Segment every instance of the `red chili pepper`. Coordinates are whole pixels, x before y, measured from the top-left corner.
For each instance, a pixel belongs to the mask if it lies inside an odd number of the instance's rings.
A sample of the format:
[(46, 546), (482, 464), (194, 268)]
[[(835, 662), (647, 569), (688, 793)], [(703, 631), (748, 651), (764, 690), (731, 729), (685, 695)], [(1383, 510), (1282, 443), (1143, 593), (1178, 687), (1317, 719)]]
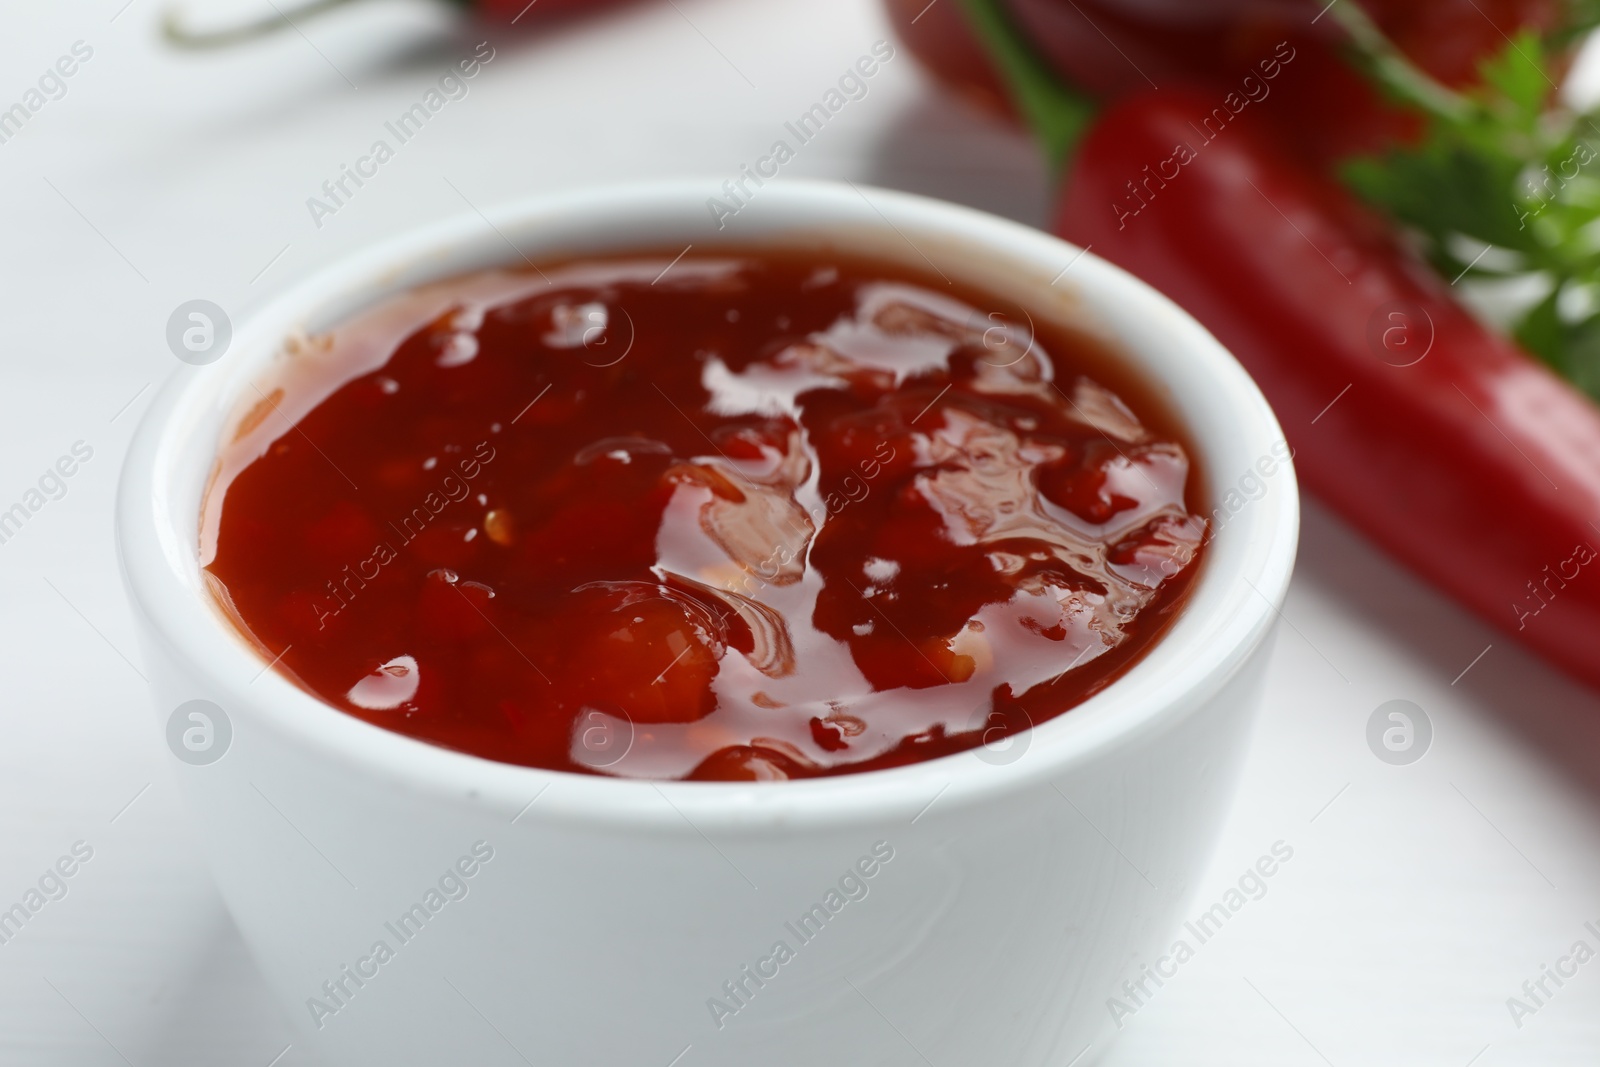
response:
[[(1204, 96), (1165, 92), (1132, 96), (1105, 112), (1079, 147), (1060, 208), (1057, 232), (1130, 270), (1175, 299), (1231, 349), (1260, 384), (1284, 426), (1305, 484), (1379, 545), (1489, 621), (1591, 684), (1600, 685), (1600, 574), (1589, 574), (1600, 542), (1600, 409), (1457, 305), (1446, 282), (1401, 247), (1382, 220), (1362, 208), (1339, 186), (1286, 157), (1245, 118), (1206, 141), (1195, 130), (1213, 104)], [(1235, 473), (1216, 471), (1222, 486)]]
[(1464, 87), (1478, 82), (1480, 64), (1487, 57), (1498, 53), (1520, 29), (1546, 33), (1561, 27), (1569, 5), (1560, 0), (1363, 0), (1363, 6), (1390, 39), (1423, 70), (1451, 87)]
[[(1196, 26), (1142, 21), (1109, 9), (1116, 2), (1097, 4), (1090, 0), (1010, 0), (1009, 5), (1018, 24), (1066, 82), (1108, 100), (1150, 88), (1191, 87), (1207, 89), (1221, 102), (1229, 92), (1246, 98), (1245, 77), (1251, 77), (1277, 97), (1270, 110), (1281, 123), (1280, 133), (1306, 158), (1320, 165), (1380, 149), (1386, 144), (1411, 137), (1419, 127), (1411, 116), (1382, 97), (1340, 54), (1342, 36), (1331, 19), (1313, 24), (1302, 3), (1255, 7), (1239, 19)], [(1263, 84), (1260, 64), (1283, 66), (1282, 76)]]
[[(1283, 76), (1268, 87), (1278, 101), (1270, 108), (1280, 123), (1278, 133), (1303, 157), (1321, 166), (1412, 138), (1421, 128), (1414, 116), (1387, 101), (1341, 56), (1342, 33), (1332, 19), (1316, 19), (1321, 4), (1305, 0), (1008, 0), (1005, 6), (1023, 33), (1063, 80), (1099, 98), (1111, 99), (1149, 88), (1196, 87), (1215, 92), (1219, 101), (1229, 92), (1245, 95), (1240, 85), (1285, 48), (1295, 57)], [(1422, 70), (1451, 85), (1475, 83), (1480, 62), (1502, 50), (1509, 35), (1519, 29), (1550, 30), (1561, 20), (1558, 0), (1363, 0), (1363, 10)], [(916, 0), (887, 0), (891, 21), (907, 46), (937, 77), (996, 111), (1010, 113), (1000, 81), (957, 4), (928, 6)]]
[(952, 91), (976, 103), (979, 107), (1005, 117), (1016, 117), (1006, 90), (985, 50), (973, 33), (961, 8), (955, 3), (929, 3), (925, 0), (885, 0), (886, 13), (895, 33), (927, 71)]
[[(1450, 68), (1463, 53), (1470, 52), (1474, 59), (1458, 69), (1462, 82), (1476, 80), (1476, 58), (1494, 52), (1519, 29), (1552, 30), (1564, 17), (1563, 0), (1360, 0), (1360, 5), (1390, 37), (1401, 43), (1416, 61), (1436, 77), (1451, 82)], [(1044, 5), (1061, 9), (1078, 8), (1087, 19), (1105, 16), (1153, 29), (1194, 29), (1221, 25), (1244, 26), (1265, 20), (1297, 25), (1317, 24), (1331, 5), (1325, 0), (1043, 0)]]
[(521, 25), (533, 21), (540, 21), (582, 13), (603, 7), (615, 6), (617, 0), (535, 0), (531, 3), (527, 0), (450, 0), (490, 21)]

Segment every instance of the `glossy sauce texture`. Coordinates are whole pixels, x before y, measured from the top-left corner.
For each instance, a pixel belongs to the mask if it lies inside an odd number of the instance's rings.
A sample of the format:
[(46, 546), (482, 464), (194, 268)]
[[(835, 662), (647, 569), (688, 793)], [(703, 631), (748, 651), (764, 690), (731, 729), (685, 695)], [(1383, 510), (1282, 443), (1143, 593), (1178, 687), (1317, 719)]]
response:
[(722, 255), (598, 260), (455, 279), (389, 302), (290, 352), (223, 451), (205, 509), (202, 558), (220, 600), (281, 670), (336, 707), (394, 731), (497, 760), (564, 770), (650, 778), (781, 779), (887, 767), (985, 745), (998, 754), (1026, 727), (1059, 714), (1105, 686), (1148, 650), (1184, 601), (1207, 532), (1189, 448), (1161, 405), (1093, 342), (996, 297), (889, 263), (769, 248)]

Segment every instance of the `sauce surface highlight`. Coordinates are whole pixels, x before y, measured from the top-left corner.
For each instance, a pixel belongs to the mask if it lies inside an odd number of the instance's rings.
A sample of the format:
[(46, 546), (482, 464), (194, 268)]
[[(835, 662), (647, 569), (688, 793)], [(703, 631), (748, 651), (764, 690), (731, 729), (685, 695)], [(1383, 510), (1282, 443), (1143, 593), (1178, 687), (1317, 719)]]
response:
[(1184, 602), (1207, 534), (1196, 471), (1181, 430), (1142, 385), (1086, 336), (1031, 318), (1002, 298), (897, 265), (841, 254), (761, 249), (702, 256), (600, 259), (457, 278), (387, 301), (288, 353), (223, 448), (203, 514), (202, 560), (218, 599), (279, 670), (342, 711), (417, 738), (500, 761), (571, 771), (660, 779), (763, 780), (864, 771), (992, 745), (1097, 693), (1147, 652)]

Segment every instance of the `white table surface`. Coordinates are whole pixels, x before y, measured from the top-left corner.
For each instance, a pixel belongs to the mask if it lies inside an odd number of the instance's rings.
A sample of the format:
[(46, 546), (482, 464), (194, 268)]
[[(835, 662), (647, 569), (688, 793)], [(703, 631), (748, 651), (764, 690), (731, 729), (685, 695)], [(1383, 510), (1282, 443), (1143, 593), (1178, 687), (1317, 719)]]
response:
[[(113, 489), (126, 443), (156, 384), (181, 368), (164, 346), (164, 321), (179, 302), (205, 296), (237, 314), (311, 269), (396, 230), (525, 193), (644, 176), (707, 176), (707, 193), (755, 156), (888, 29), (867, 0), (658, 0), (538, 39), (498, 40), (491, 65), (337, 215), (315, 228), (304, 201), (480, 39), (424, 0), (382, 0), (229, 55), (173, 56), (156, 40), (157, 0), (8, 4), (0, 19), (0, 108), (80, 39), (94, 56), (0, 151), (3, 377), (0, 392), (0, 508), (15, 501), (79, 439), (95, 450), (68, 488), (0, 549), (0, 665), (7, 741), (0, 749), (0, 907), (8, 906), (79, 839), (95, 854), (0, 954), (0, 1065), (264, 1067), (292, 1041), (211, 885), (140, 680), (132, 624), (117, 578), (111, 528)], [(1592, 1065), (1600, 1062), (1600, 962), (1591, 962), (1518, 1028), (1505, 1002), (1581, 937), (1600, 950), (1600, 918), (1600, 710), (1597, 701), (1410, 578), (1312, 503), (1246, 778), (1200, 898), (1212, 901), (1278, 839), (1294, 847), (1294, 859), (1133, 1018), (1102, 1062), (1115, 1067), (1191, 1065)], [(903, 53), (783, 171), (923, 191), (1037, 223), (1047, 212), (1044, 170), (1026, 142), (942, 99)], [(1400, 697), (1425, 707), (1437, 734), (1425, 759), (1405, 768), (1382, 764), (1366, 747), (1365, 722), (1379, 704)], [(275, 1062), (285, 1067), (313, 1062), (294, 1047)]]

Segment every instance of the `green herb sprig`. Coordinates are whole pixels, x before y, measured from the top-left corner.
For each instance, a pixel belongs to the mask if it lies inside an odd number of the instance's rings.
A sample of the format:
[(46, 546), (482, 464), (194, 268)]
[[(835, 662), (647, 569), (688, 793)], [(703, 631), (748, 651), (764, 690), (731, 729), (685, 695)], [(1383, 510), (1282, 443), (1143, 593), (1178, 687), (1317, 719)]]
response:
[[(1501, 283), (1500, 289), (1522, 293), (1499, 317), (1519, 343), (1591, 396), (1600, 399), (1600, 122), (1561, 105), (1543, 39), (1525, 31), (1482, 67), (1481, 86), (1458, 92), (1428, 79), (1384, 39), (1352, 2), (1334, 7), (1350, 36), (1352, 58), (1394, 99), (1417, 109), (1426, 123), (1419, 141), (1346, 163), (1341, 176), (1356, 193), (1412, 232), (1435, 267), (1450, 284)], [(1599, 12), (1600, 0), (1585, 0)]]

